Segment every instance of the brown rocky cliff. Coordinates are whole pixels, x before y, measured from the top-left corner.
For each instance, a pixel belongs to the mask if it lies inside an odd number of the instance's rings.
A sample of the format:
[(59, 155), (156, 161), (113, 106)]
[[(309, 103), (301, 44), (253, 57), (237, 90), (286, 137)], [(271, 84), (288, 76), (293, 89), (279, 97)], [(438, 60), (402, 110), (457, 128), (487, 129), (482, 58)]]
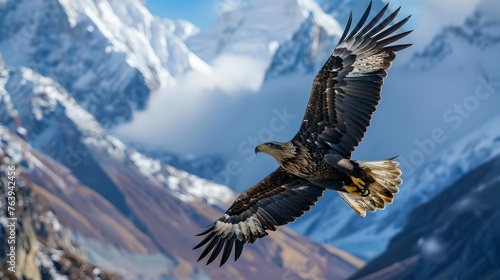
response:
[[(2, 220), (6, 220), (8, 212), (7, 208), (8, 182), (16, 181), (15, 198), (15, 218), (16, 216), (15, 244), (2, 243), (0, 247), (0, 271), (2, 279), (26, 279), (30, 280), (49, 279), (53, 278), (55, 274), (69, 276), (69, 279), (92, 279), (98, 277), (102, 279), (122, 279), (119, 275), (103, 270), (88, 262), (78, 248), (73, 244), (70, 231), (54, 214), (48, 204), (47, 200), (34, 194), (32, 189), (37, 187), (17, 168), (15, 177), (10, 181), (6, 175), (8, 166), (14, 166), (9, 158), (0, 150), (0, 190), (3, 196), (0, 202), (0, 208), (2, 215)], [(12, 245), (15, 245), (15, 272), (10, 272), (7, 256)], [(6, 241), (10, 234), (9, 227), (3, 226), (0, 230), (0, 239)]]

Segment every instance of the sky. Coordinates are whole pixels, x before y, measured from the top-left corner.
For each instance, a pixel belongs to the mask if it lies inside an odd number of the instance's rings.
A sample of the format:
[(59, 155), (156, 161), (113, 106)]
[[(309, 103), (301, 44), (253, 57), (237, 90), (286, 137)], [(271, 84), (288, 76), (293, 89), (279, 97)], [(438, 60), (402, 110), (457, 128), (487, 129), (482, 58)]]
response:
[(178, 19), (186, 19), (202, 29), (206, 28), (216, 20), (218, 16), (218, 3), (227, 2), (229, 1), (198, 0), (184, 0), (180, 1), (176, 0), (147, 0), (147, 6), (151, 13), (163, 18)]

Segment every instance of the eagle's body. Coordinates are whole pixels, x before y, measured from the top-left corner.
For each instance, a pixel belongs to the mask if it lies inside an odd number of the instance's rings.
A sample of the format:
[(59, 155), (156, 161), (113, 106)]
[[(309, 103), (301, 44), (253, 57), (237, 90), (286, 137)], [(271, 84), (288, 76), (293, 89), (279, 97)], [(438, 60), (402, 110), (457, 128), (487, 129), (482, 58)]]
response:
[[(326, 181), (341, 182), (349, 179), (348, 175), (340, 171), (330, 164), (327, 163), (324, 158), (327, 153), (323, 150), (317, 150), (313, 145), (292, 140), (292, 141), (286, 143), (272, 142), (269, 144), (279, 147), (279, 153), (274, 154), (270, 151), (270, 155), (274, 156), (281, 168), (285, 171), (289, 173), (312, 182)], [(334, 185), (329, 185), (324, 188), (334, 188)], [(258, 146), (256, 151), (259, 152), (259, 146)]]
[(408, 32), (391, 35), (408, 21), (408, 17), (390, 26), (398, 13), (399, 9), (382, 20), (387, 5), (365, 25), (371, 6), (371, 2), (366, 11), (350, 33), (351, 16), (337, 47), (315, 77), (303, 121), (297, 134), (288, 143), (270, 142), (258, 145), (254, 151), (267, 153), (275, 158), (279, 165), (277, 169), (251, 188), (240, 195), (221, 218), (207, 230), (199, 235), (207, 235), (194, 249), (207, 245), (199, 259), (200, 260), (212, 252), (207, 263), (211, 263), (222, 251), (221, 266), (226, 262), (234, 247), (235, 259), (239, 258), (244, 244), (266, 236), (268, 230), (274, 231), (277, 227), (293, 221), (309, 210), (326, 189), (335, 190), (360, 216), (365, 216), (367, 210), (372, 212), (378, 209), (384, 209), (386, 204), (391, 203), (402, 182), (400, 178), (401, 172), (397, 167), (398, 163), (392, 159), (369, 162), (355, 161), (351, 159), (351, 154), (362, 139), (380, 99), (381, 88), (388, 69), (396, 56), (396, 52), (411, 46), (407, 44), (397, 45), (389, 45), (410, 33)]

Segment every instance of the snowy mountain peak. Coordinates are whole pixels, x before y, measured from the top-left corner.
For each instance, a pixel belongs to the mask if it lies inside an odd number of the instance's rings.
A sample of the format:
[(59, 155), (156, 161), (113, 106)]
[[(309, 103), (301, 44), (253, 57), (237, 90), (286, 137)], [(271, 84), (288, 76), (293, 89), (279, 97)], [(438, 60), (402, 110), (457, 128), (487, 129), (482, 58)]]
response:
[(500, 48), (500, 34), (498, 31), (500, 28), (500, 5), (497, 1), (486, 0), (479, 2), (474, 11), (468, 16), (463, 24), (459, 25), (448, 26), (435, 36), (431, 43), (423, 50), (415, 54), (408, 65), (409, 69), (421, 70), (425, 70), (430, 68), (450, 57), (454, 54), (459, 54), (463, 53), (463, 56), (474, 56), (478, 49), (481, 51), (487, 51), (498, 52), (497, 49)]
[[(174, 77), (189, 70), (206, 71), (209, 67), (186, 47), (183, 41), (198, 32), (194, 26), (184, 21), (162, 20), (151, 15), (144, 5), (138, 0), (118, 1), (114, 0), (98, 1), (86, 0), (80, 1), (58, 0), (13, 1), (9, 0), (0, 3), (0, 51), (4, 56), (6, 66), (31, 68), (57, 82), (72, 94), (79, 103), (105, 126), (110, 127), (118, 123), (129, 120), (135, 110), (143, 109), (151, 91), (163, 85), (173, 83)], [(111, 106), (100, 106), (108, 103)]]
[(298, 74), (312, 73), (318, 70), (334, 49), (340, 35), (340, 29), (332, 27), (329, 23), (332, 18), (325, 14), (322, 14), (322, 17), (316, 17), (312, 13), (301, 25), (288, 41), (283, 42), (277, 50), (266, 73), (266, 79), (268, 79), (292, 73), (300, 73)]
[(211, 27), (188, 40), (187, 43), (191, 50), (207, 62), (212, 62), (218, 55), (225, 54), (245, 55), (268, 61), (281, 43), (289, 39), (307, 18), (312, 14), (316, 21), (320, 22), (334, 32), (340, 32), (340, 27), (337, 22), (323, 12), (316, 2), (311, 0), (282, 0), (274, 1), (252, 0), (247, 3), (222, 14), (218, 21)]
[(182, 19), (171, 20), (169, 19), (162, 19), (163, 23), (168, 27), (169, 31), (183, 41), (184, 41), (200, 32), (200, 29), (196, 26), (190, 22)]
[[(369, 1), (343, 0), (327, 0), (322, 2), (321, 6), (325, 12), (317, 12), (315, 6), (312, 16), (309, 20), (305, 20), (293, 34), (291, 38), (280, 45), (272, 59), (271, 66), (267, 69), (266, 80), (293, 73), (298, 74), (307, 74), (316, 73), (324, 63), (335, 48), (349, 17), (352, 11), (354, 23), (361, 17), (368, 5)], [(371, 14), (372, 16), (386, 5), (382, 0), (376, 0), (372, 2)]]

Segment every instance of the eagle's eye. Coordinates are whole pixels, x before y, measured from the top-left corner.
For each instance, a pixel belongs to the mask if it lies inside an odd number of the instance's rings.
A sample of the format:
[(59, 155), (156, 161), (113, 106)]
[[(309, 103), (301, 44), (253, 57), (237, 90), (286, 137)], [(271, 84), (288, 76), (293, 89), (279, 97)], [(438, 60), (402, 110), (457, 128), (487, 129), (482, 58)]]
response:
[(270, 143), (265, 144), (268, 146), (266, 147), (270, 147), (269, 148), (273, 146), (273, 145), (274, 144)]

